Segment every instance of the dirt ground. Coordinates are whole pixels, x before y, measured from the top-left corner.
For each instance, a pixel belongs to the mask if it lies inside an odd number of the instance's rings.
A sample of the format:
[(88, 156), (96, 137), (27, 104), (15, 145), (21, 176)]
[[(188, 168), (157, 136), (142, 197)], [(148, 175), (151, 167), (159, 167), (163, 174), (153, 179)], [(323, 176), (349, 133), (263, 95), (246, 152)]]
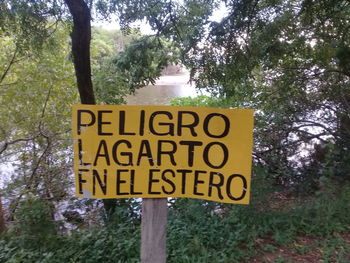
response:
[(272, 262), (279, 263), (295, 262), (300, 263), (318, 263), (322, 262), (337, 263), (350, 263), (350, 231), (342, 234), (334, 234), (330, 241), (325, 238), (318, 237), (304, 236), (300, 237), (295, 241), (287, 246), (279, 247), (273, 240), (266, 238), (256, 240), (258, 253), (256, 257), (247, 260), (247, 262), (254, 263), (268, 263)]

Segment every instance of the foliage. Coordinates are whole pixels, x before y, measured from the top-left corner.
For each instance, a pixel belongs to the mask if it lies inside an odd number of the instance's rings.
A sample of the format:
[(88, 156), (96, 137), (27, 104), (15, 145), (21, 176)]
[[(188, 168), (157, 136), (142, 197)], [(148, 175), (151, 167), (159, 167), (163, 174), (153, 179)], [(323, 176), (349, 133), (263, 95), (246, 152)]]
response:
[(221, 98), (212, 97), (204, 95), (203, 95), (198, 96), (193, 98), (191, 97), (183, 97), (172, 99), (170, 103), (173, 106), (183, 106), (204, 107), (216, 107), (221, 108), (219, 107), (225, 108), (229, 108), (230, 103), (229, 105), (228, 103), (225, 99)]
[[(124, 5), (119, 9), (122, 23), (127, 25), (136, 20), (145, 18), (154, 30), (168, 39), (173, 40), (179, 50), (182, 63), (190, 69), (192, 78), (198, 88), (208, 90), (213, 97), (221, 96), (229, 107), (248, 107), (256, 109), (255, 154), (256, 161), (265, 164), (280, 184), (289, 184), (298, 176), (308, 176), (305, 171), (299, 168), (302, 161), (306, 168), (313, 160), (302, 158), (300, 153), (307, 151), (312, 152), (317, 150), (311, 148), (316, 144), (333, 143), (344, 158), (340, 160), (342, 169), (339, 175), (348, 178), (349, 171), (347, 166), (350, 132), (349, 101), (349, 80), (348, 61), (350, 32), (347, 26), (350, 9), (349, 2), (328, 0), (316, 1), (235, 1), (209, 1), (193, 0), (176, 3), (165, 1), (146, 1), (144, 5), (128, 6)], [(214, 21), (210, 15), (220, 2), (226, 7), (227, 12), (220, 21)]]
[[(32, 194), (48, 200), (58, 207), (60, 202), (70, 196), (72, 160), (70, 137), (70, 105), (78, 102), (74, 79), (74, 74), (70, 59), (69, 40), (67, 35), (68, 30), (62, 23), (51, 37), (56, 41), (45, 45), (40, 54), (29, 49), (24, 53), (17, 52), (15, 38), (10, 36), (0, 38), (0, 77), (0, 88), (2, 93), (0, 111), (2, 118), (0, 138), (0, 160), (3, 165), (8, 165), (8, 169), (2, 169), (2, 183), (6, 181), (3, 196), (8, 209), (7, 218), (12, 220), (22, 198)], [(121, 50), (133, 37), (122, 39), (122, 34), (117, 31), (111, 32), (100, 29), (95, 29), (93, 45), (93, 63), (95, 75), (94, 79), (98, 97), (102, 103), (122, 103), (126, 94), (130, 92), (129, 87), (119, 74), (114, 74), (116, 69), (113, 64), (113, 72), (109, 72), (105, 66), (118, 54), (117, 45)], [(114, 79), (111, 83), (108, 78)], [(56, 48), (59, 52), (53, 52)]]
[(99, 103), (108, 104), (120, 104), (125, 103), (124, 97), (137, 89), (155, 83), (155, 81), (161, 74), (162, 69), (168, 65), (177, 62), (177, 50), (167, 41), (162, 38), (150, 36), (141, 36), (137, 30), (131, 31), (127, 34), (122, 35), (117, 31), (113, 33), (100, 29), (95, 29), (96, 34), (95, 39), (92, 44), (93, 54), (93, 76), (94, 90)]
[(61, 1), (33, 1), (11, 0), (2, 0), (0, 4), (0, 36), (3, 37), (10, 36), (14, 41), (19, 52), (24, 52), (28, 50), (40, 51), (48, 41), (52, 41), (51, 35), (57, 30), (57, 21), (59, 21), (65, 9)]
[[(265, 209), (271, 198), (262, 199), (263, 195), (269, 196), (271, 192), (261, 185), (260, 176), (264, 177), (262, 169), (258, 169), (253, 179), (253, 188), (252, 204), (248, 206), (232, 206), (200, 200), (188, 199), (175, 199), (171, 201), (169, 208), (168, 235), (168, 262), (239, 262), (255, 255), (256, 240), (260, 238), (268, 238), (273, 240), (277, 246), (290, 244), (300, 235), (307, 235), (325, 237), (328, 243), (320, 243), (319, 246), (324, 249), (340, 249), (345, 243), (334, 234), (349, 231), (350, 191), (349, 185), (339, 188), (326, 190), (316, 198), (308, 202), (296, 203), (289, 209)], [(6, 262), (139, 262), (140, 220), (133, 221), (121, 220), (102, 227), (75, 232), (70, 236), (61, 236), (56, 234), (54, 238), (46, 239), (48, 243), (44, 246), (34, 242), (30, 247), (24, 246), (16, 236), (15, 232), (10, 232), (0, 242), (0, 261)], [(26, 204), (35, 204), (33, 211), (23, 211), (22, 222), (30, 222), (35, 217), (40, 215), (36, 223), (45, 225), (47, 219), (38, 207), (46, 207), (45, 202), (33, 200)], [(30, 239), (43, 237), (38, 233), (31, 233)], [(326, 250), (325, 259), (331, 255), (331, 250)]]
[[(39, 54), (29, 49), (25, 52), (17, 52), (15, 36), (1, 37), (0, 53), (2, 57), (0, 64), (1, 73), (3, 77), (0, 81), (1, 96), (0, 101), (0, 113), (2, 121), (0, 125), (0, 149), (2, 166), (8, 164), (8, 168), (1, 171), (2, 180), (9, 179), (2, 195), (7, 201), (9, 210), (8, 217), (13, 219), (13, 214), (16, 210), (22, 197), (26, 197), (31, 193), (54, 202), (62, 200), (66, 196), (71, 180), (67, 177), (71, 170), (69, 152), (70, 138), (69, 134), (70, 124), (68, 116), (70, 116), (70, 105), (77, 101), (77, 94), (74, 87), (74, 80), (73, 69), (69, 61), (69, 52), (66, 28), (62, 27), (55, 32), (56, 46), (46, 45), (44, 50)], [(52, 52), (54, 48), (59, 49), (61, 53)], [(7, 172), (11, 176), (6, 176)]]
[(25, 262), (31, 263), (40, 262), (50, 262), (54, 263), (67, 262), (85, 262), (89, 263), (96, 262), (138, 262), (139, 254), (139, 228), (130, 227), (130, 224), (122, 224), (117, 227), (116, 226), (105, 228), (92, 230), (74, 234), (70, 237), (62, 237), (56, 236), (56, 239), (50, 244), (55, 247), (48, 250), (38, 247), (35, 249), (22, 249), (17, 242), (13, 240), (7, 243), (0, 241), (1, 251), (0, 258), (1, 262), (10, 262), (14, 263)]
[(172, 44), (162, 38), (150, 36), (145, 36), (131, 43), (126, 49), (115, 58), (114, 62), (118, 70), (133, 91), (138, 88), (143, 87), (151, 83), (154, 84), (156, 79), (161, 75), (161, 70), (171, 63), (177, 63), (177, 51)]
[(50, 244), (51, 246), (50, 241), (55, 238), (57, 227), (56, 223), (53, 217), (54, 212), (54, 208), (51, 203), (45, 200), (36, 199), (32, 197), (28, 197), (28, 198), (22, 201), (21, 202), (14, 216), (16, 223), (13, 230), (16, 235), (13, 239), (18, 239), (20, 246), (24, 248), (34, 248), (38, 247), (43, 249)]
[(98, 103), (107, 104), (116, 104), (116, 105), (125, 103), (124, 97), (130, 93), (130, 88), (127, 83), (113, 63), (113, 58), (121, 52), (133, 41), (139, 37), (139, 33), (135, 32), (125, 35), (120, 31), (110, 31), (99, 28), (93, 28), (92, 34), (93, 38), (91, 46), (92, 52), (92, 77), (95, 95)]
[[(310, 203), (302, 204), (291, 210), (262, 211), (254, 206), (260, 197), (256, 197), (252, 200), (253, 206), (248, 207), (244, 206), (225, 207), (223, 214), (221, 209), (216, 212), (208, 208), (217, 205), (197, 200), (181, 200), (182, 209), (186, 208), (186, 212), (175, 207), (171, 212), (171, 222), (169, 226), (169, 247), (173, 248), (169, 252), (169, 262), (240, 262), (250, 256), (254, 256), (253, 247), (257, 238), (271, 238), (278, 244), (288, 244), (295, 239), (297, 235), (302, 234), (330, 236), (335, 232), (347, 231), (349, 226), (346, 219), (349, 213), (349, 188), (346, 188), (342, 194), (336, 198), (330, 200), (330, 195), (326, 194)], [(258, 184), (254, 184), (253, 189), (259, 188)], [(179, 245), (178, 239), (181, 239), (183, 245)]]
[(93, 80), (94, 86), (94, 90), (96, 94), (96, 99), (99, 104), (110, 104), (119, 105), (125, 103), (124, 99), (126, 95), (130, 93), (129, 87), (123, 78), (119, 73), (116, 68), (114, 63), (112, 62), (110, 58), (106, 58), (101, 60), (99, 65), (95, 68)]

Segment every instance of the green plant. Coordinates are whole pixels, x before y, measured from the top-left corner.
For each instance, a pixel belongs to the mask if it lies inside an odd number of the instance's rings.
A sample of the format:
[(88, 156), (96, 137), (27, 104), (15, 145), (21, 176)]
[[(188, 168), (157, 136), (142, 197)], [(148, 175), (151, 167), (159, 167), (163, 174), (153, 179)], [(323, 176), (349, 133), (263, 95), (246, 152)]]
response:
[(52, 204), (47, 201), (40, 199), (36, 199), (33, 197), (28, 197), (21, 202), (20, 206), (16, 212), (15, 215), (16, 222), (14, 226), (13, 240), (17, 239), (22, 248), (37, 248), (42, 249), (50, 246), (52, 241), (56, 239), (57, 225), (53, 218), (53, 209)]

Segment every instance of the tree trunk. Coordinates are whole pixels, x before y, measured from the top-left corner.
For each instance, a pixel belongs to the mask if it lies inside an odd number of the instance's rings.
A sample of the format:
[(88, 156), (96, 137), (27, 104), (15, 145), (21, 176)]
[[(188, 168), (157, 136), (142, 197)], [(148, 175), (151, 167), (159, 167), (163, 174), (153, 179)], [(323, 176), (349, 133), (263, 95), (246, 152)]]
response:
[(72, 44), (72, 49), (73, 59), (77, 81), (80, 97), (82, 104), (95, 104), (95, 100), (92, 83), (91, 76), (90, 53), (91, 29), (91, 17), (90, 10), (84, 0), (65, 0), (65, 4), (66, 3), (73, 17), (73, 29), (71, 34)]
[[(65, 0), (65, 1), (73, 18), (73, 27), (71, 35), (73, 60), (79, 93), (82, 104), (96, 104), (91, 77), (90, 47), (91, 37), (91, 15), (90, 10), (84, 0)], [(116, 204), (116, 200), (103, 199), (104, 207), (108, 216), (108, 217), (113, 214)]]
[(4, 232), (6, 229), (5, 223), (3, 210), (1, 196), (1, 192), (0, 194), (0, 233)]

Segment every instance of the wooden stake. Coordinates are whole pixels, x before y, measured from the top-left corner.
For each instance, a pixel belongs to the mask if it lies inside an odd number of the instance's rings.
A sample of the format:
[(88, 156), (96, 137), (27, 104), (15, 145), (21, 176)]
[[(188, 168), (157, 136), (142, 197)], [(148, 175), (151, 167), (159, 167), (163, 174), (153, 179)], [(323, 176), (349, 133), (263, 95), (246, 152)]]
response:
[(167, 214), (167, 198), (144, 198), (142, 202), (142, 215), (141, 238), (141, 263), (166, 263), (166, 236)]

